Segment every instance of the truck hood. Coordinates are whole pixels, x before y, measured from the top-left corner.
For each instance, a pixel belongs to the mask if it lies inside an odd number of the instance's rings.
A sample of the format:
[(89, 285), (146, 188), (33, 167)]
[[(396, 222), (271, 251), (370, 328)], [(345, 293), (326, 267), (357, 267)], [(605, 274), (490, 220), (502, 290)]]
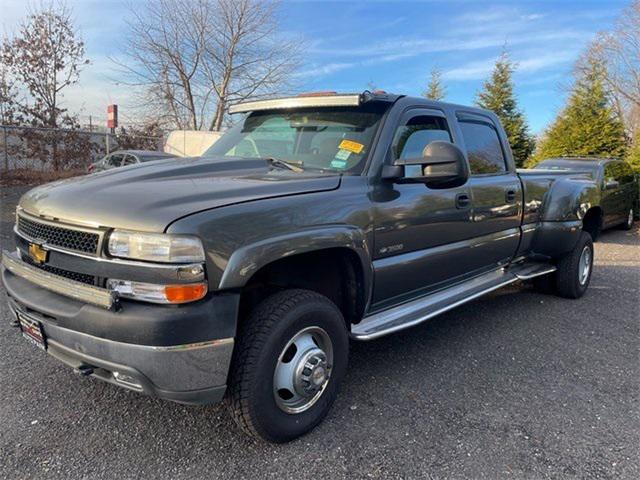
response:
[(28, 192), (21, 198), (20, 207), (30, 214), (80, 225), (99, 227), (109, 227), (154, 232), (163, 232), (171, 222), (188, 214), (232, 204), (281, 196), (309, 193), (336, 189), (341, 181), (339, 175), (305, 171), (301, 173), (271, 168), (262, 160), (235, 160), (208, 158), (186, 158), (165, 160), (111, 170), (43, 185)]

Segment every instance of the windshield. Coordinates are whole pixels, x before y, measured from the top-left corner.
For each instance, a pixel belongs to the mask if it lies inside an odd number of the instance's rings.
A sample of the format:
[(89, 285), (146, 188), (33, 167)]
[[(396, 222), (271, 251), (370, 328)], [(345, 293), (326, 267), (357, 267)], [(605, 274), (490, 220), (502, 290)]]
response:
[(298, 109), (294, 111), (277, 111), (255, 112), (248, 115), (226, 133), (205, 152), (204, 156), (217, 156), (253, 159), (260, 158), (281, 161), (300, 167), (304, 170), (309, 169), (349, 172), (355, 174), (360, 173), (364, 167), (364, 162), (372, 146), (373, 137), (384, 111), (382, 106), (374, 104), (356, 108), (332, 108)]

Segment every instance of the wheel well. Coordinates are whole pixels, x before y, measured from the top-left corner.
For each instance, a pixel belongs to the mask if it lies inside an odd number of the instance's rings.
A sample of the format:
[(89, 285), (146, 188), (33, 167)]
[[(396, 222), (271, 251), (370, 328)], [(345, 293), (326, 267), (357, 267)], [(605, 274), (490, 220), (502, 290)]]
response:
[(254, 306), (268, 296), (277, 291), (289, 288), (302, 288), (317, 292), (327, 297), (337, 305), (348, 324), (357, 323), (362, 317), (366, 300), (364, 284), (364, 275), (358, 254), (347, 248), (333, 248), (290, 256), (277, 260), (263, 267), (254, 274), (242, 290), (240, 302), (240, 319), (245, 318)]
[(602, 209), (599, 207), (593, 207), (587, 211), (583, 219), (583, 230), (590, 234), (593, 240), (595, 241), (599, 235), (602, 227)]

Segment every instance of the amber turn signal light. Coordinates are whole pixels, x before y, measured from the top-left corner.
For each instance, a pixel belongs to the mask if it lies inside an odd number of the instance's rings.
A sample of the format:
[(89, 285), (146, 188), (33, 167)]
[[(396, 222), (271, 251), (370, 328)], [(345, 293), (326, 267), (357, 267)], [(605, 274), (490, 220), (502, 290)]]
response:
[(170, 285), (165, 287), (164, 295), (167, 301), (167, 302), (176, 304), (181, 303), (185, 303), (195, 301), (203, 298), (207, 292), (207, 287), (205, 283), (200, 283), (196, 284)]

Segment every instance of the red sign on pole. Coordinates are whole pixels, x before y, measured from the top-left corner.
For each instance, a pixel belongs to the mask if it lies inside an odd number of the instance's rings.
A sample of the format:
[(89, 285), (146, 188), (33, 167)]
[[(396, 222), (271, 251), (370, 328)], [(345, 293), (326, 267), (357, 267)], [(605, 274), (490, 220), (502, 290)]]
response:
[(111, 129), (117, 128), (118, 124), (118, 106), (114, 104), (110, 105), (108, 105), (107, 110), (107, 127)]

